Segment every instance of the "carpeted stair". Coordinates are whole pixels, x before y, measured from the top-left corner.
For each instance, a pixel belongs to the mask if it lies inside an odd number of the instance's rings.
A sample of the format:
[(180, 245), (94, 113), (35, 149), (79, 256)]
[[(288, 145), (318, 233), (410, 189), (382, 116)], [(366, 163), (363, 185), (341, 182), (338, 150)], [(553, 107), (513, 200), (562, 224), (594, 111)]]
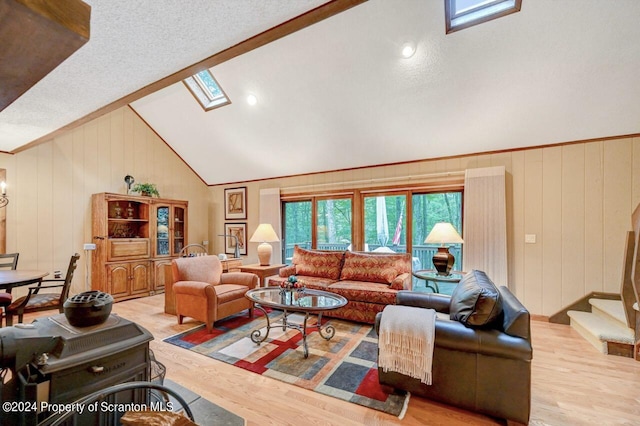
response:
[(597, 299), (591, 298), (589, 301), (593, 312), (571, 311), (566, 312), (570, 318), (570, 325), (575, 329), (588, 341), (597, 349), (604, 354), (608, 354), (633, 357), (634, 343), (634, 330), (627, 326), (624, 308), (620, 300), (613, 300)]

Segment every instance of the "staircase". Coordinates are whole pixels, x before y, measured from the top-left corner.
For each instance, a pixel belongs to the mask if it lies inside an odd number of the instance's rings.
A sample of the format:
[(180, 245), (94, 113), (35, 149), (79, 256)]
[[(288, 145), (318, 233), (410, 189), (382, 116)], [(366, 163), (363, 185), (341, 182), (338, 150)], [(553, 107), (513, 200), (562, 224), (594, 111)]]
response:
[(594, 298), (589, 298), (589, 302), (592, 312), (587, 312), (571, 310), (566, 313), (570, 319), (570, 325), (597, 349), (604, 354), (616, 355), (630, 357), (634, 357), (634, 349), (635, 333), (633, 329), (628, 327), (623, 306), (623, 302), (619, 300), (610, 300)]

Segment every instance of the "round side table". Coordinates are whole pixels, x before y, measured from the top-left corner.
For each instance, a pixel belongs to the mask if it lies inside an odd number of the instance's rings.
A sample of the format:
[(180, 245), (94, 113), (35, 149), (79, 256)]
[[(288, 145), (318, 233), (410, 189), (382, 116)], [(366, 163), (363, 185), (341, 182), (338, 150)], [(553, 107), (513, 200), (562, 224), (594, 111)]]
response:
[(453, 272), (448, 275), (443, 275), (439, 274), (436, 270), (428, 269), (430, 270), (424, 270), (412, 271), (412, 275), (417, 278), (425, 281), (426, 287), (431, 289), (435, 294), (440, 292), (439, 288), (438, 283), (450, 283), (454, 284), (459, 282), (464, 275), (464, 273), (458, 272)]

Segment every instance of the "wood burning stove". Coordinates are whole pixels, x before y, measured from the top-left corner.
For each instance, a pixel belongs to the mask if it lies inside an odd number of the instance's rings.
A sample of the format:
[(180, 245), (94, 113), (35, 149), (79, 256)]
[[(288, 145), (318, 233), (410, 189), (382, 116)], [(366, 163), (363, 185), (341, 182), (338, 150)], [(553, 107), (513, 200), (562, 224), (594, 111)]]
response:
[[(12, 331), (12, 327), (0, 329), (1, 348), (0, 353), (0, 367), (10, 367), (13, 377), (2, 389), (3, 401), (35, 402), (36, 410), (23, 410), (18, 413), (2, 413), (16, 415), (15, 421), (6, 424), (35, 424), (49, 414), (40, 409), (50, 404), (69, 403), (92, 392), (123, 382), (149, 380), (150, 363), (149, 344), (153, 337), (145, 328), (116, 315), (110, 315), (104, 323), (88, 327), (76, 327), (71, 325), (63, 314), (53, 316), (38, 319), (32, 323)], [(99, 413), (90, 413), (82, 419), (82, 424), (93, 424)], [(119, 395), (120, 403), (135, 402), (136, 394)]]

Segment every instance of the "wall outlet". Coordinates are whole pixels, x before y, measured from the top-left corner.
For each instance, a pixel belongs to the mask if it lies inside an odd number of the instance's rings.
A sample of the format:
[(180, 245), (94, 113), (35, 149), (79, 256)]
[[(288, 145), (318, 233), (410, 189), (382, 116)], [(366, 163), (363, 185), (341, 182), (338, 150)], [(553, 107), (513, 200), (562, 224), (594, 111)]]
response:
[(202, 245), (205, 246), (206, 246), (210, 243), (209, 242), (208, 240), (204, 240), (203, 242), (202, 240)]
[(536, 242), (536, 234), (525, 234), (525, 243), (530, 244), (535, 244)]
[(96, 248), (96, 244), (90, 243), (85, 243), (84, 246), (84, 250), (95, 250)]

